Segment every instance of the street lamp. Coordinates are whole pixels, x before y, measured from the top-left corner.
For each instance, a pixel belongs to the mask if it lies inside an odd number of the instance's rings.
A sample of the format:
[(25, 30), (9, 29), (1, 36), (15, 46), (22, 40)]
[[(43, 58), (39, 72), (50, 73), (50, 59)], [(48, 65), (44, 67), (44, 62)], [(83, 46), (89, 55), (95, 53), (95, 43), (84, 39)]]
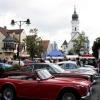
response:
[[(25, 20), (27, 21), (19, 21), (11, 20), (11, 25), (15, 25), (15, 24), (19, 25), (19, 29), (21, 29), (21, 27), (25, 22), (27, 25), (31, 24), (30, 21), (30, 19)], [(21, 34), (19, 34), (19, 40), (18, 49), (17, 54), (18, 52), (19, 65), (20, 67), (20, 54), (19, 56), (20, 52), (20, 46), (21, 38)]]

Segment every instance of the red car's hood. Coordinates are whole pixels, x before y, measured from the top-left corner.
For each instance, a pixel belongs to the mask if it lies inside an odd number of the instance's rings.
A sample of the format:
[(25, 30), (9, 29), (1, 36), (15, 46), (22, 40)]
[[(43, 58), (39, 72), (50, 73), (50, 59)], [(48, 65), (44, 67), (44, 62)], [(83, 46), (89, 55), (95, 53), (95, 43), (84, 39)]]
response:
[(86, 85), (86, 86), (91, 84), (92, 83), (84, 79), (80, 78), (66, 78), (60, 77), (62, 78), (56, 78), (47, 80), (50, 82), (56, 83), (69, 84), (75, 84)]

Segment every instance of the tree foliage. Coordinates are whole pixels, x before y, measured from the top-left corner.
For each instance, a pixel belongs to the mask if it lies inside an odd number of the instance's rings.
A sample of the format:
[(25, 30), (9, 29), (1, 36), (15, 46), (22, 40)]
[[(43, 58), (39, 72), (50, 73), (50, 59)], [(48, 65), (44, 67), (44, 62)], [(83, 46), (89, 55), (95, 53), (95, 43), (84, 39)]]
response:
[(74, 55), (74, 49), (73, 48), (69, 50), (71, 51), (68, 52), (68, 55)]
[[(36, 32), (35, 34), (27, 36), (27, 38), (25, 40), (27, 52), (28, 52), (31, 58), (37, 57), (41, 57), (41, 53), (43, 52), (42, 41), (43, 40), (39, 37), (38, 36)], [(32, 31), (32, 30), (31, 29), (31, 31)], [(34, 29), (34, 31), (35, 31), (35, 30)], [(37, 33), (37, 30), (36, 31)]]
[(96, 40), (94, 42), (92, 48), (94, 58), (95, 56), (98, 60), (99, 57), (98, 54), (99, 56), (99, 52), (98, 52), (100, 48), (100, 37), (96, 38)]
[(77, 39), (74, 39), (73, 42), (73, 50), (76, 54), (80, 55), (80, 53), (82, 50), (85, 54), (86, 47), (85, 46), (85, 44), (88, 39), (85, 35), (85, 33), (83, 32), (81, 33), (80, 34)]

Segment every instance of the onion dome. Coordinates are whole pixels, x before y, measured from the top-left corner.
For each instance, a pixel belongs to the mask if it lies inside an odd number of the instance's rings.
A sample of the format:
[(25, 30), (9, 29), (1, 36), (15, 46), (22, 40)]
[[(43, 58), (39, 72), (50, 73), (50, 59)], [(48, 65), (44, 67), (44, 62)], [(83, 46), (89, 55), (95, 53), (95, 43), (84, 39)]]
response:
[(76, 9), (74, 7), (74, 14), (72, 16), (72, 20), (78, 20), (78, 14), (76, 13)]

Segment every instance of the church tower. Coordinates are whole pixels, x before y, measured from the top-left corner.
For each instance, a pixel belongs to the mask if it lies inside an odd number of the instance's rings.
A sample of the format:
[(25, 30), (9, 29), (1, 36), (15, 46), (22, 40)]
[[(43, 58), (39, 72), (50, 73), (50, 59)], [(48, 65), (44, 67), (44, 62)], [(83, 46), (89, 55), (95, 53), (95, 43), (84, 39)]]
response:
[[(74, 51), (72, 51), (73, 49), (73, 40), (77, 39), (79, 36), (80, 35), (79, 30), (79, 19), (77, 18), (79, 18), (77, 13), (76, 12), (76, 8), (74, 6), (74, 13), (72, 15), (71, 25), (72, 25), (71, 38), (71, 40), (67, 43), (67, 47), (65, 48), (66, 50), (65, 49), (66, 53), (66, 54), (73, 53), (74, 55)], [(64, 45), (63, 48), (65, 47)]]
[(72, 26), (71, 39), (74, 37), (75, 38), (76, 37), (77, 39), (76, 35), (77, 37), (77, 33), (79, 33), (79, 25), (78, 14), (76, 12), (76, 8), (74, 6), (74, 13), (72, 15), (72, 21), (71, 22)]

